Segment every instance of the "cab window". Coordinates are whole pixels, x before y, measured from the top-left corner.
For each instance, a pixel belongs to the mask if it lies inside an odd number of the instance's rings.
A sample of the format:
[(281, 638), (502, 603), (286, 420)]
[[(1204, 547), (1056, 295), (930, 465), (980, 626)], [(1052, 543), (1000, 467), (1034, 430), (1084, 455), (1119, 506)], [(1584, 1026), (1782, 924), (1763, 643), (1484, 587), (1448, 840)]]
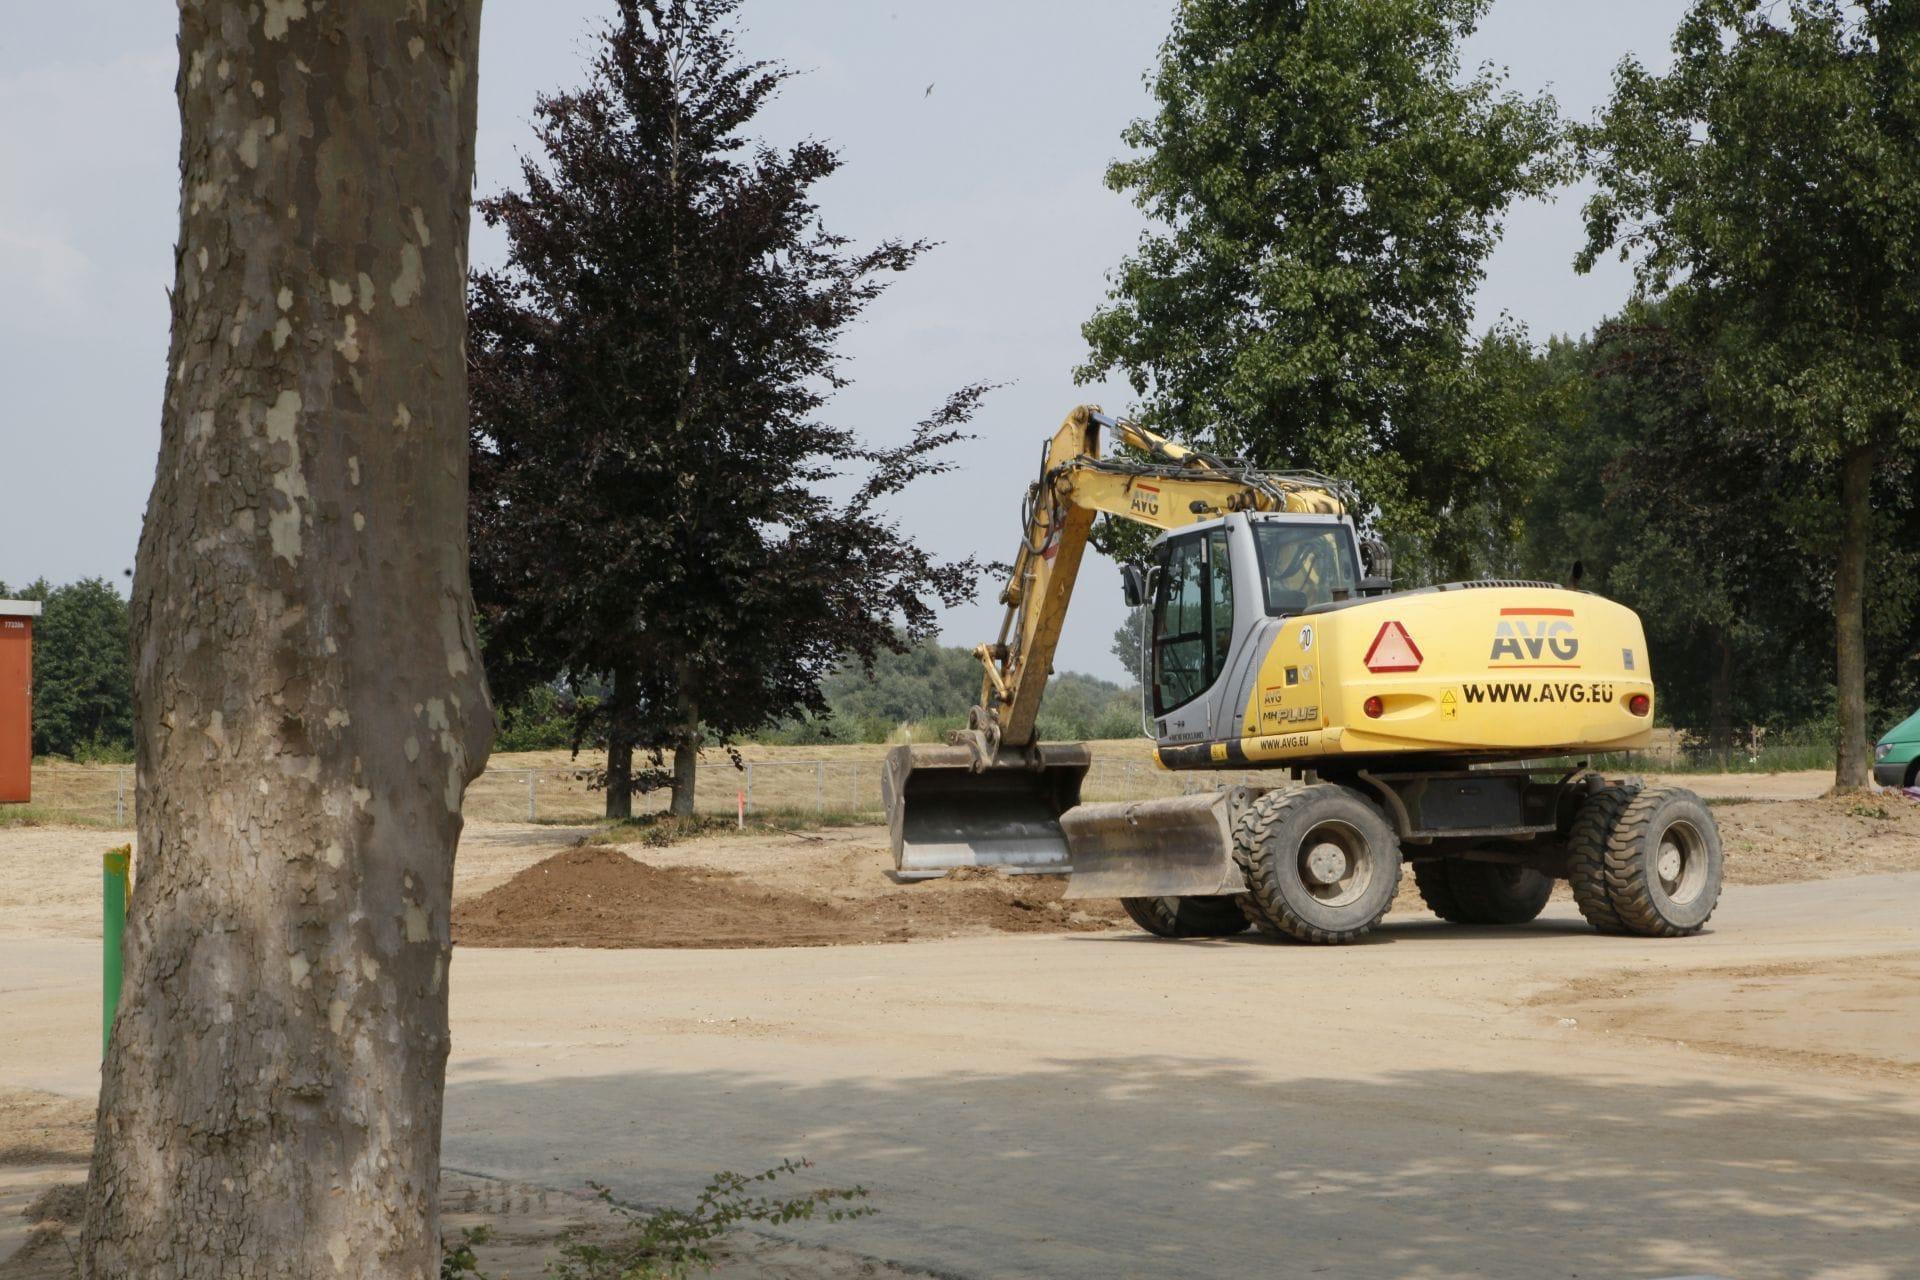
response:
[(1225, 530), (1173, 539), (1163, 545), (1153, 605), (1153, 683), (1155, 714), (1163, 714), (1191, 701), (1209, 688), (1224, 668), (1232, 634), (1233, 596)]
[(1344, 524), (1268, 521), (1255, 522), (1254, 532), (1267, 613), (1271, 616), (1291, 616), (1314, 606), (1349, 597), (1355, 588), (1358, 576), (1353, 540)]
[(1224, 669), (1232, 638), (1233, 614), (1232, 576), (1228, 570), (1229, 560), (1227, 535), (1225, 529), (1215, 529), (1207, 535), (1209, 573), (1208, 608), (1209, 659), (1208, 684)]

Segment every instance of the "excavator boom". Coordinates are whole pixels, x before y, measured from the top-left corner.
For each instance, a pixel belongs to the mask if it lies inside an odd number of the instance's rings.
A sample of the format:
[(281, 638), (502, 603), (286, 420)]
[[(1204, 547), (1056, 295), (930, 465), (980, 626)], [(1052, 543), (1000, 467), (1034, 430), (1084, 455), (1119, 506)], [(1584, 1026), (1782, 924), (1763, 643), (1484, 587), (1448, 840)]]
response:
[[(1070, 863), (1058, 816), (1076, 804), (1091, 758), (1084, 744), (1039, 744), (1034, 740), (1041, 701), (1094, 520), (1102, 514), (1172, 531), (1234, 511), (1296, 511), (1339, 515), (1345, 508), (1338, 482), (1310, 473), (1264, 472), (1180, 445), (1085, 405), (1073, 410), (1048, 442), (1022, 516), (1022, 539), (999, 601), (1006, 607), (997, 640), (974, 650), (984, 666), (981, 696), (966, 728), (947, 746), (904, 746), (891, 752), (882, 778), (897, 869), (904, 875), (938, 875), (959, 866), (992, 865), (1015, 871), (1061, 872)], [(1136, 456), (1102, 457), (1101, 430), (1110, 430)]]

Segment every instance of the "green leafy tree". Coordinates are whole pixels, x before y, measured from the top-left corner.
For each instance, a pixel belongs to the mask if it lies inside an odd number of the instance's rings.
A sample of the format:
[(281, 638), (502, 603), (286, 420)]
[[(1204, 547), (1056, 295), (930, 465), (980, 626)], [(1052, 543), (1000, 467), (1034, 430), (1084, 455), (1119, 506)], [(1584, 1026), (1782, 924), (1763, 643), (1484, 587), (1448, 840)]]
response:
[[(963, 726), (967, 711), (980, 697), (983, 668), (969, 649), (920, 642), (899, 652), (881, 652), (870, 665), (850, 660), (824, 680), (822, 687), (828, 706), (826, 715), (791, 722), (766, 736), (780, 742), (883, 741), (904, 723), (936, 730)], [(1041, 714), (1041, 736), (1054, 740), (1127, 737), (1139, 732), (1139, 690), (1075, 672), (1061, 672), (1049, 680)]]
[[(1122, 135), (1136, 154), (1109, 167), (1107, 185), (1129, 195), (1158, 225), (1112, 275), (1109, 299), (1082, 329), (1092, 352), (1077, 374), (1084, 381), (1121, 371), (1139, 397), (1142, 421), (1171, 436), (1271, 466), (1312, 466), (1355, 482), (1410, 566), (1435, 573), (1469, 569), (1484, 559), (1490, 500), (1512, 508), (1527, 488), (1527, 413), (1510, 406), (1516, 335), (1500, 330), (1480, 344), (1470, 336), (1473, 296), (1511, 200), (1548, 190), (1561, 170), (1554, 103), (1507, 93), (1491, 70), (1461, 77), (1458, 52), (1489, 0), (1191, 0), (1179, 7), (1151, 83), (1160, 108)], [(1103, 529), (1105, 545), (1127, 559), (1138, 555), (1140, 538)]]
[(1819, 634), (1808, 602), (1817, 565), (1793, 534), (1793, 513), (1809, 488), (1806, 477), (1755, 446), (1751, 425), (1718, 417), (1707, 394), (1705, 361), (1664, 323), (1659, 308), (1634, 307), (1581, 343), (1558, 343), (1541, 358), (1563, 387), (1558, 421), (1541, 431), (1553, 458), (1529, 515), (1524, 573), (1564, 579), (1577, 561), (1584, 569), (1582, 585), (1631, 605), (1644, 620), (1663, 717), (1720, 752), (1733, 746), (1736, 722), (1802, 725), (1809, 716), (1808, 682), (1780, 679), (1783, 670), (1805, 676), (1811, 658), (1817, 691)]
[(1144, 606), (1129, 608), (1126, 621), (1114, 632), (1109, 651), (1122, 665), (1136, 684), (1144, 683), (1146, 676), (1146, 656), (1142, 648), (1142, 634), (1146, 611)]
[[(594, 734), (607, 742), (607, 815), (629, 815), (635, 750), (673, 766), (638, 779), (671, 785), (674, 812), (692, 813), (698, 751), (826, 707), (820, 682), (847, 658), (864, 662), (932, 634), (937, 608), (972, 596), (975, 566), (935, 561), (884, 515), (885, 504), (920, 477), (946, 469), (941, 449), (958, 439), (984, 388), (958, 391), (895, 448), (875, 448), (819, 416), (844, 377), (835, 342), (894, 275), (910, 266), (926, 245), (892, 240), (860, 250), (822, 226), (812, 192), (841, 166), (835, 151), (813, 139), (781, 152), (751, 139), (746, 130), (790, 72), (737, 57), (732, 21), (738, 0), (621, 0), (595, 46), (586, 85), (535, 103), (539, 154), (523, 158), (520, 187), (478, 202), (479, 213), (508, 237), (507, 264), (473, 277), (471, 295), (473, 580), (486, 628), (488, 674), (506, 704), (558, 677), (602, 682)], [(838, 477), (847, 496), (837, 502), (823, 493)]]
[[(1773, 448), (1764, 421), (1725, 413), (1709, 390), (1710, 358), (1670, 324), (1671, 306), (1638, 302), (1599, 326), (1591, 338), (1555, 341), (1536, 354), (1533, 378), (1545, 388), (1538, 428), (1547, 463), (1524, 512), (1525, 533), (1505, 573), (1563, 581), (1577, 562), (1584, 566), (1583, 586), (1631, 605), (1644, 619), (1662, 718), (1715, 752), (1736, 747), (1748, 725), (1801, 733), (1830, 741), (1833, 699), (1830, 547), (1832, 468), (1808, 466)], [(1869, 704), (1877, 729), (1906, 715), (1920, 699), (1920, 511), (1910, 497), (1911, 464), (1896, 456), (1876, 479), (1874, 537), (1869, 554), (1876, 580), (1867, 607)]]
[(16, 598), (0, 583), (0, 597), (41, 601), (44, 612), (34, 625), (33, 666), (33, 749), (36, 754), (84, 758), (126, 758), (132, 747), (132, 676), (129, 652), (129, 615), (127, 603), (106, 579), (90, 578), (54, 588), (42, 578), (21, 590)]
[(1765, 428), (1766, 446), (1816, 475), (1832, 475), (1831, 506), (1823, 525), (1833, 623), (1838, 787), (1860, 787), (1867, 781), (1867, 569), (1878, 520), (1873, 506), (1876, 472), (1903, 467), (1920, 442), (1920, 92), (1920, 9), (1905, 0), (1695, 0), (1676, 31), (1672, 70), (1654, 76), (1630, 58), (1616, 70), (1614, 94), (1599, 123), (1581, 133), (1581, 145), (1600, 187), (1586, 209), (1589, 241), (1578, 262), (1584, 268), (1611, 249), (1634, 261), (1642, 290), (1671, 300), (1673, 316), (1707, 355), (1709, 388), (1728, 418), (1743, 417)]

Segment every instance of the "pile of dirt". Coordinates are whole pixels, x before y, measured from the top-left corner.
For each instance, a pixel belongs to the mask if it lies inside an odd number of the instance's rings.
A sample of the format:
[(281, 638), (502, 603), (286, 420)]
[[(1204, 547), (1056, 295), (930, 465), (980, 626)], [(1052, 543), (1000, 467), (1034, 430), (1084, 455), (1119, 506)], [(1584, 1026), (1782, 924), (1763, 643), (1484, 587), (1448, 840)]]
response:
[(1713, 804), (1713, 812), (1723, 840), (1728, 884), (1773, 884), (1920, 869), (1920, 805), (1897, 792), (1878, 795), (1858, 793), (1801, 801), (1762, 801)]
[(760, 884), (750, 875), (695, 866), (654, 866), (607, 846), (584, 845), (550, 856), (475, 898), (455, 904), (454, 941), (465, 946), (724, 948), (839, 945), (907, 941), (984, 932), (1061, 932), (1112, 928), (1123, 919), (1113, 903), (1064, 903), (1061, 882), (1046, 877), (1001, 877), (952, 883), (933, 881), (889, 885), (884, 892), (831, 896)]

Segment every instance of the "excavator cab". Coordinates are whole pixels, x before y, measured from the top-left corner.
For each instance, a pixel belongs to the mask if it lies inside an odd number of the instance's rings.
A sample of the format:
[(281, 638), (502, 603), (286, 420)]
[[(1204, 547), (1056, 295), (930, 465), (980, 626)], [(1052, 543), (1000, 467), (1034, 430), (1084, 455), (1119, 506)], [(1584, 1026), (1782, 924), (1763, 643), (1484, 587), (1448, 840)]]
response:
[[(1168, 533), (1156, 542), (1151, 569), (1143, 691), (1151, 735), (1162, 748), (1242, 737), (1241, 719), (1253, 683), (1284, 621), (1317, 607), (1355, 598), (1362, 588), (1358, 542), (1352, 524), (1341, 515), (1309, 513), (1231, 513), (1216, 521)], [(1312, 661), (1295, 663), (1293, 689), (1303, 692), (1315, 682)]]

